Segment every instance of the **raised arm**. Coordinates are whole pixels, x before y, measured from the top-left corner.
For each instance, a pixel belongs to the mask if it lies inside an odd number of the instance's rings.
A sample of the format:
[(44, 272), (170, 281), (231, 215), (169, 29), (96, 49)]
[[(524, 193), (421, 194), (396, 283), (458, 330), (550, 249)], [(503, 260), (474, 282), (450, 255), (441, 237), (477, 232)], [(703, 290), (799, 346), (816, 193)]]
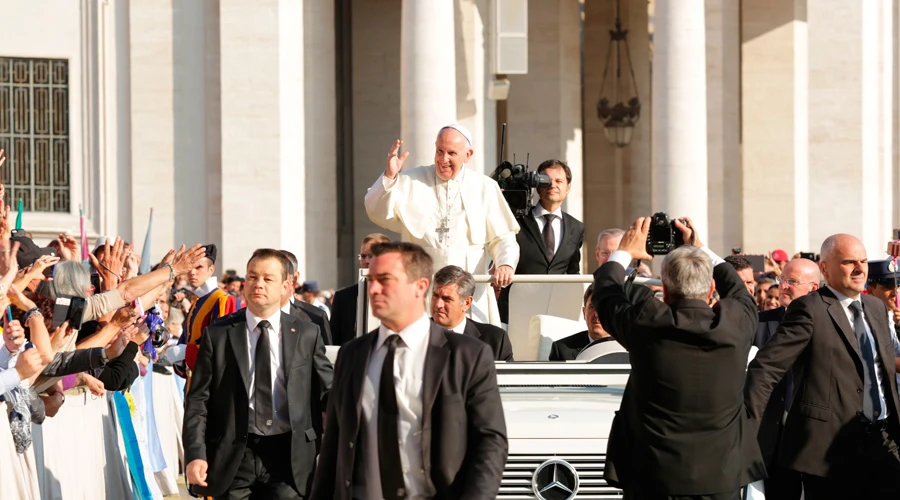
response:
[(385, 170), (366, 193), (364, 202), (367, 214), (372, 221), (383, 228), (396, 232), (402, 232), (403, 224), (396, 209), (397, 197), (397, 189), (402, 180), (400, 173), (403, 163), (410, 153), (408, 151), (399, 156), (399, 149), (402, 144), (402, 140), (396, 140), (387, 157)]

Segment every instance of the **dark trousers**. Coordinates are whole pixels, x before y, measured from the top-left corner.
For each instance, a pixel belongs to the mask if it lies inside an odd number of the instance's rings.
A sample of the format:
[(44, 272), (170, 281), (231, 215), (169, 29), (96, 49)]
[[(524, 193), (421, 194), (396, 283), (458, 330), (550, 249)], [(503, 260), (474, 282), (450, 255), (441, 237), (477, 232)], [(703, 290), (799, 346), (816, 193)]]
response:
[(858, 435), (858, 446), (852, 457), (846, 457), (846, 465), (832, 476), (825, 478), (816, 476), (804, 475), (802, 480), (806, 500), (834, 500), (855, 498), (862, 499), (900, 498), (900, 458), (896, 441), (887, 430), (883, 429), (860, 431)]
[(623, 500), (742, 500), (741, 490), (737, 490), (733, 492), (702, 495), (670, 495), (662, 493), (651, 493), (625, 489)]
[(764, 481), (765, 495), (766, 500), (799, 500), (802, 492), (802, 486), (801, 475), (795, 471), (777, 465), (767, 466), (768, 478)]
[(238, 470), (227, 492), (215, 500), (241, 500), (300, 499), (295, 487), (291, 465), (291, 433), (284, 434), (269, 436), (249, 435), (246, 448)]

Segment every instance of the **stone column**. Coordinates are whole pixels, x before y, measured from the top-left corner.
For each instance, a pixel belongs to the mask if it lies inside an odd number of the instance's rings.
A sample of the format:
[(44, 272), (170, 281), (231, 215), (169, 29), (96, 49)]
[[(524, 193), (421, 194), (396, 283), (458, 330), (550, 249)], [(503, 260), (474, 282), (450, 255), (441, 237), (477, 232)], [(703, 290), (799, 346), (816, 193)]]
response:
[(653, 211), (666, 211), (672, 218), (683, 215), (692, 217), (701, 235), (708, 235), (707, 208), (707, 155), (706, 32), (704, 2), (695, 1), (679, 2), (663, 1), (655, 4), (653, 69), (652, 80), (652, 126)]
[(805, 0), (788, 1), (774, 0), (744, 0), (741, 4), (741, 49), (742, 189), (743, 193), (742, 228), (742, 248), (746, 253), (759, 254), (782, 248), (790, 253), (817, 249), (809, 245), (809, 185), (808, 48)]
[(891, 2), (842, 2), (838, 0), (819, 0), (808, 3), (809, 73), (809, 198), (809, 246), (818, 246), (825, 237), (836, 232), (848, 232), (861, 238), (872, 260), (885, 256), (885, 243), (891, 236), (893, 202), (891, 186), (897, 165), (893, 154), (897, 132), (893, 127), (896, 104), (892, 99), (897, 82), (893, 55), (896, 25), (894, 8)]
[(129, 7), (130, 20), (131, 102), (131, 151), (130, 174), (131, 208), (131, 242), (140, 250), (144, 240), (151, 206), (155, 209), (152, 243), (152, 257), (161, 258), (167, 250), (175, 246), (174, 230), (176, 218), (175, 153), (174, 101), (175, 103), (173, 3), (143, 2), (130, 2)]
[[(455, 13), (454, 0), (403, 0), (401, 19), (400, 77), (401, 85), (401, 138), (404, 142), (404, 150), (411, 152), (404, 168), (433, 163), (435, 136), (442, 126), (457, 121), (456, 98)], [(386, 158), (390, 144), (386, 144), (382, 155), (376, 158)]]
[(496, 110), (496, 102), (487, 97), (487, 86), (492, 78), (492, 63), (490, 59), (491, 35), (491, 10), (493, 6), (493, 0), (460, 0), (456, 25), (456, 44), (463, 49), (456, 52), (456, 73), (457, 121), (469, 129), (473, 136), (475, 153), (467, 166), (475, 170), (489, 175), (497, 165)]
[(580, 37), (580, 3), (567, 0), (530, 0), (528, 6), (528, 75), (510, 75), (510, 92), (507, 107), (508, 126), (507, 133), (507, 160), (512, 161), (514, 152), (516, 163), (526, 163), (526, 155), (530, 154), (530, 170), (534, 170), (542, 161), (555, 158), (565, 161), (573, 171), (573, 186), (562, 209), (576, 218), (583, 219), (583, 195), (585, 184), (582, 166), (583, 160)]
[(305, 238), (306, 266), (308, 278), (318, 280), (321, 289), (337, 288), (337, 206), (335, 199), (337, 191), (336, 182), (336, 109), (334, 1), (304, 1), (304, 32), (305, 142), (305, 163), (310, 167), (305, 170), (306, 198), (305, 216), (306, 232), (311, 237)]
[(221, 210), (223, 222), (221, 268), (243, 269), (253, 250), (260, 247), (287, 249), (296, 254), (303, 273), (305, 261), (306, 216), (305, 169), (304, 59), (303, 4), (286, 0), (268, 0), (260, 1), (232, 0), (220, 5), (221, 127)]
[(740, 41), (740, 4), (731, 0), (706, 0), (706, 34), (709, 41), (706, 47), (707, 92), (708, 184), (708, 229), (704, 234), (704, 242), (712, 249), (722, 255), (728, 255), (730, 248), (741, 246), (741, 202), (740, 111), (741, 46)]

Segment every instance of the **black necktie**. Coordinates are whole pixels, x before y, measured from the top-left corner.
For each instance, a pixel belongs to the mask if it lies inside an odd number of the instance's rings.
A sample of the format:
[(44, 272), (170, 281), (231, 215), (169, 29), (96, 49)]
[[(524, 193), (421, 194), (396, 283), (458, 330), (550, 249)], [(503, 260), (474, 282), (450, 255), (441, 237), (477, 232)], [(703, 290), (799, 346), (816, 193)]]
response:
[(873, 347), (875, 344), (871, 335), (867, 332), (861, 306), (859, 301), (854, 301), (849, 305), (854, 314), (854, 328), (864, 363), (864, 382), (865, 388), (863, 400), (863, 414), (872, 422), (879, 420), (883, 415), (883, 408), (878, 388)]
[(271, 428), (274, 416), (273, 407), (272, 382), (273, 381), (268, 330), (271, 324), (265, 320), (261, 320), (258, 325), (260, 335), (257, 343), (255, 355), (254, 393), (255, 397), (254, 412), (254, 420), (256, 429), (263, 435), (267, 434)]
[(385, 345), (388, 349), (381, 372), (378, 402), (378, 453), (382, 492), (383, 497), (387, 500), (405, 498), (406, 494), (399, 449), (398, 422), (398, 408), (395, 389), (394, 376), (394, 358), (397, 345), (403, 343), (398, 334), (392, 334), (387, 337)]
[(547, 257), (551, 262), (555, 254), (555, 233), (552, 224), (557, 215), (551, 214), (544, 214), (545, 224), (542, 232), (542, 236), (545, 246), (547, 249)]

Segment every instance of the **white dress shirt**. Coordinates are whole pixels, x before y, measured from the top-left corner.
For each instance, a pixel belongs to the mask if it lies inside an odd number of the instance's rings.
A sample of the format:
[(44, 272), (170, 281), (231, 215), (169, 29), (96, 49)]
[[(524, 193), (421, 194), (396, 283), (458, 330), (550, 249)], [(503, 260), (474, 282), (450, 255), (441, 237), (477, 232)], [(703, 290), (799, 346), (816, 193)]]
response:
[[(265, 435), (274, 435), (291, 432), (288, 409), (285, 372), (282, 363), (281, 332), (280, 320), (282, 311), (278, 311), (269, 318), (259, 318), (246, 308), (246, 320), (249, 349), (249, 432), (256, 433), (265, 428), (270, 427)], [(268, 426), (263, 423), (258, 430), (254, 420), (255, 398), (255, 360), (256, 350), (260, 335), (257, 326), (264, 319), (269, 322), (268, 335), (270, 351), (270, 362), (272, 367), (273, 381), (273, 404), (274, 418), (272, 424)]]
[[(876, 367), (875, 374), (875, 382), (877, 386), (880, 398), (884, 404), (885, 413), (879, 416), (878, 420), (886, 418), (889, 413), (889, 406), (885, 397), (882, 370), (884, 370), (884, 362), (876, 348), (878, 341), (871, 329), (864, 310), (861, 313), (863, 317), (866, 331), (873, 341), (871, 349)], [(855, 300), (859, 300), (861, 304), (860, 298), (854, 299), (843, 294), (828, 286), (831, 291), (839, 301), (852, 329), (854, 325), (854, 313), (849, 306)], [(858, 347), (862, 350), (862, 345)]]
[(430, 334), (431, 320), (424, 314), (420, 319), (399, 332), (390, 331), (383, 325), (379, 327), (378, 336), (369, 361), (361, 399), (362, 413), (361, 438), (364, 456), (361, 473), (354, 476), (353, 498), (382, 499), (378, 450), (378, 400), (381, 372), (387, 352), (385, 341), (389, 335), (398, 334), (404, 343), (396, 348), (394, 358), (394, 378), (398, 409), (398, 431), (401, 465), (409, 500), (425, 499), (427, 494), (427, 479), (423, 468), (422, 445), (423, 390), (425, 361)]
[(551, 213), (556, 216), (553, 220), (551, 226), (554, 232), (555, 241), (553, 250), (555, 254), (561, 244), (562, 236), (562, 220), (563, 214), (561, 207), (552, 212), (547, 211), (539, 204), (534, 207), (531, 212), (537, 223), (539, 231), (542, 234), (547, 221), (543, 216)]
[(218, 288), (218, 280), (215, 276), (211, 276), (205, 283), (196, 288), (193, 292), (197, 297), (201, 298), (205, 296), (213, 291)]
[(458, 325), (451, 329), (450, 330), (456, 333), (463, 334), (465, 333), (465, 328), (467, 323), (467, 319), (464, 317), (462, 322)]

